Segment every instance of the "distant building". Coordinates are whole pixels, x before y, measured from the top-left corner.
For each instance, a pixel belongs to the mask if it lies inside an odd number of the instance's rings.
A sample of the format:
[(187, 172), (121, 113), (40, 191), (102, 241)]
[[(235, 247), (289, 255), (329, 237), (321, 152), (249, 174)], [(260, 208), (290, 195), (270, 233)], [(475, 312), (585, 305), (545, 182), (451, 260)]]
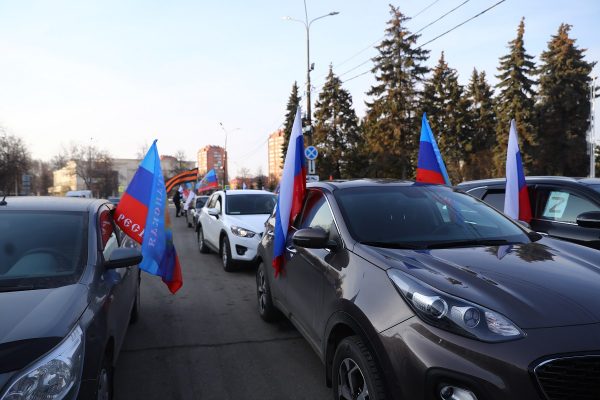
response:
[(173, 176), (182, 171), (191, 169), (195, 168), (195, 161), (187, 161), (179, 160), (175, 157), (168, 155), (164, 155), (160, 157), (161, 167), (163, 174), (164, 178), (167, 179)]
[(209, 145), (199, 150), (197, 155), (198, 159), (198, 172), (201, 177), (205, 175), (209, 170), (214, 169), (220, 183), (223, 182), (224, 171), (227, 171), (227, 154), (224, 148), (219, 146)]
[(49, 195), (60, 196), (64, 196), (69, 191), (87, 189), (83, 180), (83, 179), (76, 174), (76, 165), (75, 161), (68, 161), (63, 168), (53, 171), (53, 186), (48, 189)]
[(283, 149), (282, 149), (284, 138), (284, 131), (281, 129), (269, 135), (268, 144), (268, 173), (269, 177), (275, 177), (278, 181), (281, 177), (283, 165)]

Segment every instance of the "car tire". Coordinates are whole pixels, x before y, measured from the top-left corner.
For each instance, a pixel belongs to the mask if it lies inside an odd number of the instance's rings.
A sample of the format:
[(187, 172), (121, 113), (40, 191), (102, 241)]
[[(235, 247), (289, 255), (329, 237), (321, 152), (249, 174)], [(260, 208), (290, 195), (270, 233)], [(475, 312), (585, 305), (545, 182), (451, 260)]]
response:
[(136, 295), (133, 307), (131, 311), (130, 318), (130, 324), (135, 324), (139, 319), (141, 308), (141, 295), (140, 288), (141, 276), (141, 272), (138, 272), (138, 276), (137, 289)]
[(205, 253), (203, 254), (209, 253), (209, 249), (207, 245), (206, 244), (204, 237), (203, 229), (201, 225), (199, 225), (197, 232), (198, 247), (200, 252), (201, 253)]
[(114, 369), (112, 365), (111, 359), (108, 353), (106, 353), (103, 358), (101, 366), (98, 372), (97, 385), (96, 396), (97, 400), (112, 400), (114, 392)]
[(231, 249), (229, 240), (227, 236), (223, 236), (221, 240), (220, 250), (220, 254), (222, 262), (223, 269), (227, 272), (232, 272), (234, 269), (233, 265), (233, 261), (231, 257)]
[[(350, 336), (341, 341), (336, 350), (333, 360), (332, 372), (334, 399), (339, 400), (367, 398), (371, 400), (381, 400), (387, 398), (384, 388), (382, 376), (370, 351), (361, 339), (357, 336)], [(368, 397), (364, 396), (368, 393)]]
[(279, 319), (281, 315), (278, 309), (274, 305), (272, 301), (271, 293), (265, 265), (263, 261), (261, 261), (257, 269), (256, 276), (257, 300), (257, 305), (260, 317), (267, 322), (273, 322)]

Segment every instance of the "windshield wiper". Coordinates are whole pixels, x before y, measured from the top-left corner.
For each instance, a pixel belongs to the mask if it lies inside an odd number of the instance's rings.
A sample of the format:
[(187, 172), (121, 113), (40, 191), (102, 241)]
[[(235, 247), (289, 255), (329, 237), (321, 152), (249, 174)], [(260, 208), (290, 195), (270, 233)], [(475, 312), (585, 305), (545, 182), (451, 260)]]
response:
[(372, 241), (361, 241), (360, 244), (377, 247), (396, 249), (414, 249), (412, 250), (420, 249), (424, 249), (425, 247), (421, 245), (416, 245), (411, 243), (399, 242)]
[(427, 249), (438, 249), (458, 247), (479, 246), (496, 246), (513, 244), (515, 242), (511, 242), (505, 239), (469, 239), (471, 240), (450, 241), (431, 244), (426, 246)]
[(35, 286), (31, 285), (20, 285), (8, 286), (4, 286), (0, 285), (0, 292), (7, 292), (20, 291), (33, 290)]

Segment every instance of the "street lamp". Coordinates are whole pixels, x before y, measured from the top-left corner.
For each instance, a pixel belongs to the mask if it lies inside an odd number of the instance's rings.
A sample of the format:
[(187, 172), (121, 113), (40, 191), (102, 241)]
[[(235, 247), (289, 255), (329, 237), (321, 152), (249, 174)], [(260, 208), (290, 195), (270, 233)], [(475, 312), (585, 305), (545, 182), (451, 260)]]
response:
[[(227, 142), (228, 132), (225, 128), (222, 122), (218, 122), (221, 127), (221, 128), (225, 134), (225, 139), (224, 150), (225, 156), (223, 162), (223, 172), (224, 170), (223, 179), (223, 185), (224, 189), (227, 185), (228, 181), (227, 171), (228, 163)], [(240, 128), (236, 128), (233, 130), (240, 130)]]
[(334, 16), (339, 14), (339, 12), (335, 11), (329, 13), (315, 18), (309, 21), (307, 11), (306, 0), (304, 0), (305, 16), (305, 20), (294, 19), (289, 16), (282, 17), (285, 20), (302, 23), (305, 27), (306, 31), (306, 43), (307, 65), (307, 86), (306, 90), (307, 94), (307, 127), (308, 137), (307, 144), (312, 146), (312, 130), (311, 107), (311, 92), (310, 73), (314, 66), (311, 66), (310, 59), (310, 27), (312, 23), (320, 19), (330, 16)]

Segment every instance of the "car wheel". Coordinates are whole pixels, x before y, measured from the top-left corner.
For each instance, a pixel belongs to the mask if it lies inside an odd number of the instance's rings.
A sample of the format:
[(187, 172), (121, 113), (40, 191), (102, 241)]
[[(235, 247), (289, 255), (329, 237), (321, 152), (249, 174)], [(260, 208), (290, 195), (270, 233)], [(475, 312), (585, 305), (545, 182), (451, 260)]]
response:
[(141, 303), (141, 296), (140, 287), (141, 277), (141, 273), (138, 273), (138, 275), (137, 290), (133, 307), (130, 316), (130, 324), (135, 324), (138, 320), (140, 315)]
[(352, 400), (356, 399), (373, 400), (379, 400), (386, 399), (386, 397), (380, 372), (371, 353), (362, 341), (358, 336), (351, 336), (342, 340), (338, 346), (334, 355), (332, 371), (334, 400)]
[(209, 249), (206, 244), (204, 239), (204, 235), (202, 226), (200, 225), (197, 232), (198, 246), (200, 253), (208, 253)]
[(222, 261), (223, 269), (228, 272), (233, 272), (233, 261), (231, 257), (231, 250), (229, 241), (226, 235), (221, 239), (220, 253)]
[(257, 291), (258, 309), (260, 317), (267, 322), (272, 322), (278, 319), (280, 315), (279, 311), (273, 304), (268, 280), (264, 262), (261, 261), (256, 272), (256, 283)]
[(100, 370), (98, 373), (97, 386), (97, 400), (113, 400), (113, 385), (114, 371), (109, 355), (105, 353)]

